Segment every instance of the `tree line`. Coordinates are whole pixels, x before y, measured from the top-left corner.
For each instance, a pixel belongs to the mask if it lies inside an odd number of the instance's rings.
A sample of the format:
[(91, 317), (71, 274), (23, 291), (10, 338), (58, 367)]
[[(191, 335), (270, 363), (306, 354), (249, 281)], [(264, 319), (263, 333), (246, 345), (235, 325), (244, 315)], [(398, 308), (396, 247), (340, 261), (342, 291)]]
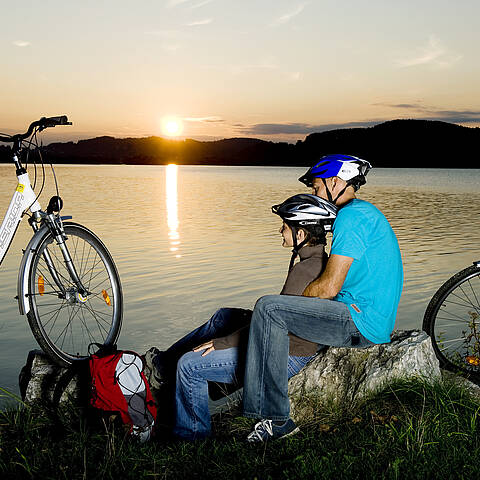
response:
[[(476, 147), (480, 144), (480, 128), (465, 127), (446, 122), (423, 120), (393, 120), (370, 127), (338, 129), (311, 134), (293, 144), (267, 141), (253, 138), (233, 138), (214, 141), (174, 140), (159, 137), (131, 138), (115, 138), (107, 136), (73, 142), (63, 142), (51, 143), (43, 148), (45, 160), (54, 163), (150, 164), (233, 165), (308, 166), (322, 156), (331, 153), (341, 153), (357, 156), (368, 160), (376, 167), (480, 168)], [(10, 161), (8, 147), (0, 145), (0, 162)]]

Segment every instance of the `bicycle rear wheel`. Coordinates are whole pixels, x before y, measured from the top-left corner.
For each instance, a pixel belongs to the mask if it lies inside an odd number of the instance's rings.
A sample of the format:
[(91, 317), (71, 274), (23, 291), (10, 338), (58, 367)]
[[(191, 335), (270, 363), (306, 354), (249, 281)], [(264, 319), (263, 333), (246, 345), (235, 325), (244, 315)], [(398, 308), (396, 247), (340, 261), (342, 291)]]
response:
[(423, 328), (431, 337), (433, 347), (442, 367), (447, 369), (464, 373), (479, 374), (480, 370), (480, 266), (475, 264), (459, 272), (444, 283), (435, 294), (431, 300), (424, 315)]
[[(89, 356), (89, 346), (93, 343), (111, 345), (116, 342), (121, 328), (123, 307), (122, 291), (119, 276), (113, 260), (105, 246), (95, 234), (83, 226), (72, 223), (65, 223), (64, 227), (67, 237), (66, 244), (78, 275), (88, 294), (82, 294), (72, 280), (59, 247), (50, 231), (46, 231), (35, 252), (28, 275), (30, 311), (28, 315), (29, 324), (36, 339), (43, 350), (58, 364), (65, 366)], [(63, 287), (63, 292), (58, 285), (59, 281)], [(51, 259), (48, 266), (47, 257)]]

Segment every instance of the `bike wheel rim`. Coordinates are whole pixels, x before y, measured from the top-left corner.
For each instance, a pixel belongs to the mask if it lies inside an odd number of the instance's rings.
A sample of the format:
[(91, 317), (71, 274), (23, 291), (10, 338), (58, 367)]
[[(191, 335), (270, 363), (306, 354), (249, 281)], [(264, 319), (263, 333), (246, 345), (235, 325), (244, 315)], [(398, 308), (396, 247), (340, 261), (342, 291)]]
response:
[[(48, 235), (39, 247), (32, 268), (32, 275), (30, 281), (31, 305), (36, 317), (36, 323), (44, 342), (53, 352), (68, 363), (88, 356), (90, 343), (111, 344), (115, 342), (119, 332), (114, 326), (116, 313), (121, 307), (121, 289), (116, 280), (117, 277), (107, 251), (92, 240), (89, 235), (79, 229), (65, 227), (70, 253), (80, 278), (89, 293), (84, 302), (77, 300), (72, 303), (71, 298), (78, 294), (64, 264), (62, 255), (52, 236)], [(61, 275), (62, 280), (70, 291), (69, 300), (57, 298), (60, 292), (54, 282), (42, 255), (44, 251), (48, 251)], [(38, 278), (40, 274), (43, 278), (45, 291), (40, 295)], [(102, 290), (107, 292), (111, 305), (107, 305)]]

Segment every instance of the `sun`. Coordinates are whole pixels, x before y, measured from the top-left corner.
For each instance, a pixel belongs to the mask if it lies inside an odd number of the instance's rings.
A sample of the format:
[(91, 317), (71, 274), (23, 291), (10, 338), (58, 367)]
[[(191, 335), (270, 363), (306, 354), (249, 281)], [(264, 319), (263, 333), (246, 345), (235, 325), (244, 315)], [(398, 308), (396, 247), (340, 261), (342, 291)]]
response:
[(181, 120), (175, 117), (164, 117), (162, 120), (162, 130), (163, 134), (168, 136), (173, 137), (180, 135), (183, 129), (183, 125)]

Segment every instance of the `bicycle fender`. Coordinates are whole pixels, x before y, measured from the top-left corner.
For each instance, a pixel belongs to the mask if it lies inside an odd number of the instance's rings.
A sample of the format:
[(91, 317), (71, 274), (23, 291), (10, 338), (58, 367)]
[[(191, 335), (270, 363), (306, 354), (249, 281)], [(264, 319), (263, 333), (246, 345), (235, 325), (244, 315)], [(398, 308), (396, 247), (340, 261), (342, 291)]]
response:
[(46, 232), (48, 232), (48, 227), (44, 225), (33, 235), (24, 252), (20, 266), (19, 271), (17, 287), (19, 310), (22, 315), (28, 314), (30, 310), (28, 295), (29, 293), (28, 277), (34, 254)]

